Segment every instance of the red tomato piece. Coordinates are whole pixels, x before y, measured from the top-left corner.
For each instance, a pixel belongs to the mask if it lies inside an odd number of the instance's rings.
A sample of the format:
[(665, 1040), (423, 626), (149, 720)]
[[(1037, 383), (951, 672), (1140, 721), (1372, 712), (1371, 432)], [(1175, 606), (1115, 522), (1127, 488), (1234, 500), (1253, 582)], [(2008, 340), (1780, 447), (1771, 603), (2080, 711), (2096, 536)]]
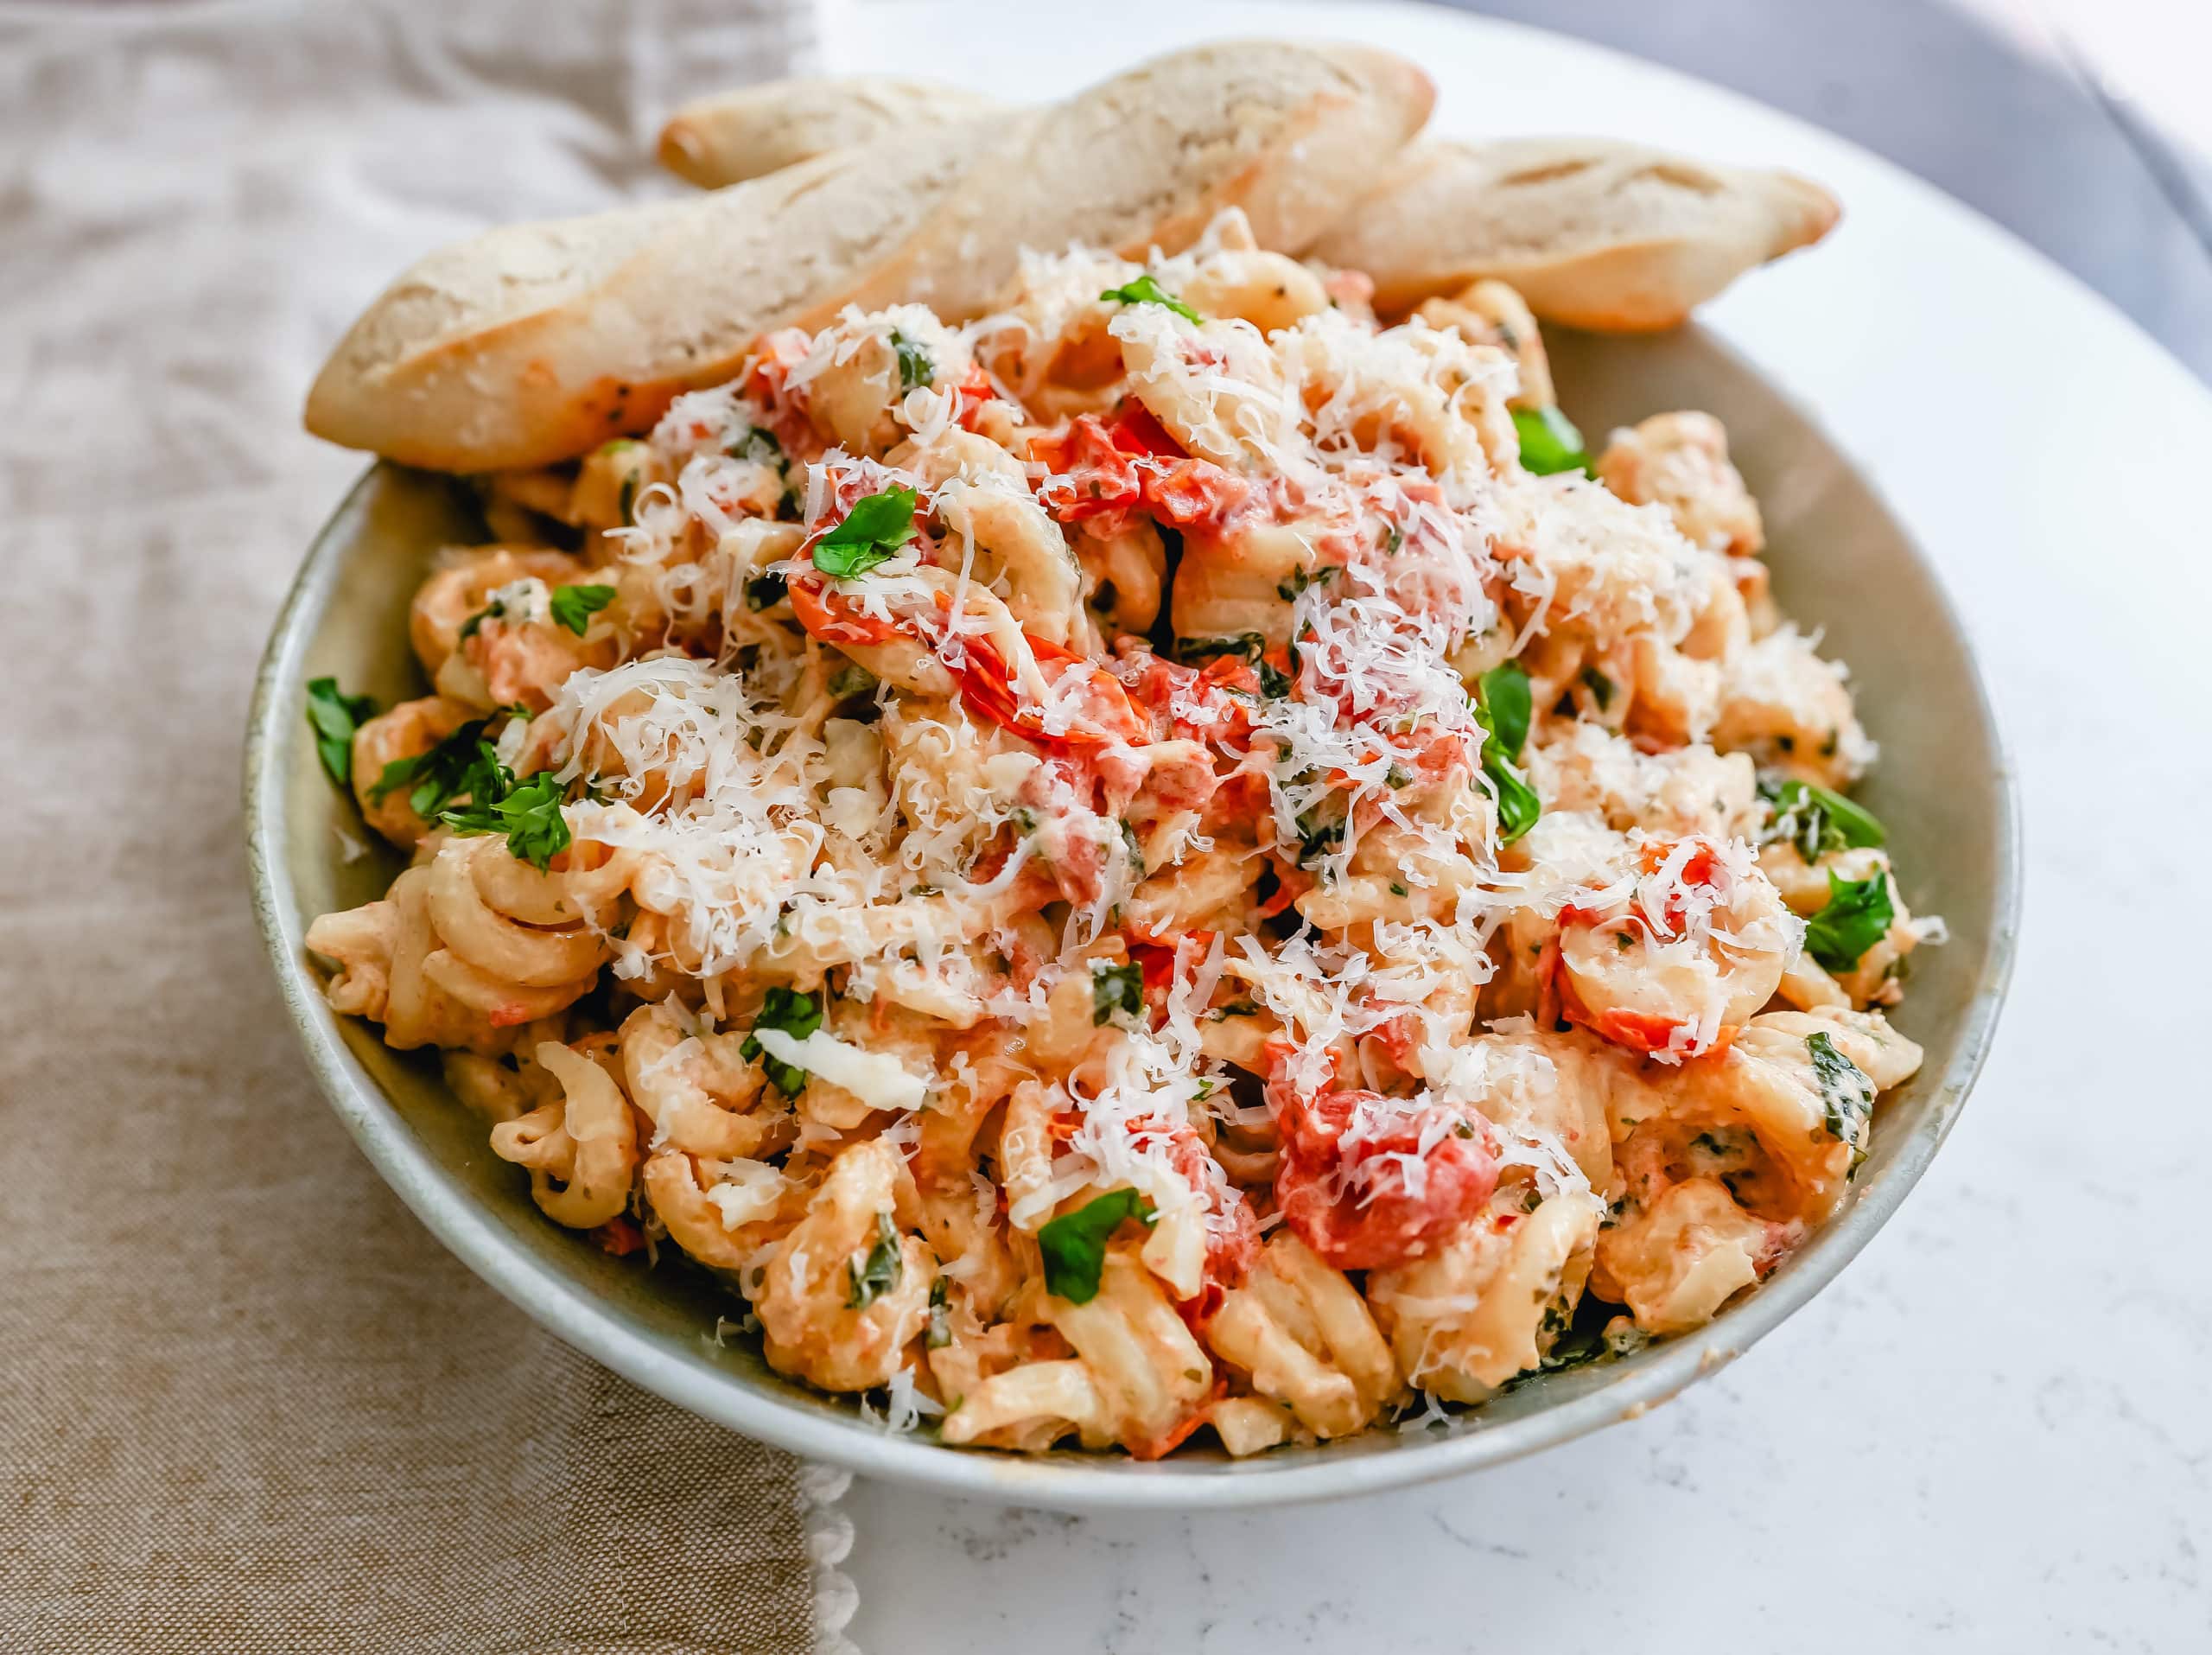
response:
[(1028, 642), (1045, 680), (1057, 687), (1069, 674), (1078, 674), (1085, 680), (1077, 697), (1077, 716), (1065, 731), (1046, 731), (1038, 709), (1018, 699), (1006, 662), (987, 640), (971, 637), (963, 640), (964, 662), (958, 670), (963, 701), (976, 713), (1042, 747), (1057, 751), (1120, 744), (1141, 744), (1148, 739), (1147, 727), (1121, 683), (1097, 664), (1062, 647), (1030, 637)]
[(1049, 467), (1056, 478), (1039, 490), (1039, 500), (1059, 522), (1074, 522), (1131, 508), (1141, 500), (1140, 474), (1130, 450), (1117, 446), (1111, 430), (1094, 414), (1077, 417), (1063, 433), (1040, 435), (1032, 439), (1029, 457)]
[(1275, 1184), (1276, 1200), (1288, 1226), (1329, 1264), (1344, 1270), (1389, 1268), (1428, 1251), (1491, 1198), (1498, 1180), (1496, 1146), (1486, 1122), (1438, 1104), (1416, 1104), (1358, 1089), (1332, 1088), (1309, 1100), (1299, 1095), (1278, 1065), (1267, 1092), (1281, 1131), (1282, 1153)]
[(1142, 500), (1158, 519), (1178, 528), (1217, 532), (1229, 517), (1247, 501), (1252, 491), (1249, 483), (1224, 468), (1203, 459), (1184, 459), (1144, 472), (1140, 484)]
[(787, 594), (795, 615), (804, 630), (825, 642), (842, 647), (879, 645), (902, 634), (902, 629), (889, 621), (866, 613), (830, 589), (826, 577), (811, 574), (791, 576), (787, 582)]
[(998, 398), (998, 393), (987, 372), (979, 365), (971, 365), (968, 372), (953, 388), (956, 423), (972, 432), (976, 430), (982, 409), (988, 404)]
[(1107, 430), (1114, 446), (1127, 453), (1169, 459), (1185, 458), (1187, 452), (1142, 403), (1131, 398), (1120, 404)]

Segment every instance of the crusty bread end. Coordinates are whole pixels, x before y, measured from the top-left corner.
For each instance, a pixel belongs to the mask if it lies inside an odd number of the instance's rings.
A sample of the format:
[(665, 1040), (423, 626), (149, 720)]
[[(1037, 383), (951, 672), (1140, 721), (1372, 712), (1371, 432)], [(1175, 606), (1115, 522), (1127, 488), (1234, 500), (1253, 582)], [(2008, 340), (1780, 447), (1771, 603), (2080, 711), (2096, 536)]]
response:
[(1721, 167), (1611, 139), (1530, 138), (1480, 143), (1424, 143), (1407, 151), (1389, 176), (1319, 241), (1313, 251), (1326, 263), (1364, 271), (1376, 280), (1377, 305), (1391, 315), (1485, 277), (1508, 282), (1543, 320), (1609, 333), (1671, 328), (1746, 270), (1820, 239), (1839, 218), (1836, 200), (1815, 183), (1784, 171)]
[(760, 176), (836, 150), (1001, 109), (998, 100), (961, 88), (937, 83), (878, 76), (795, 78), (759, 84), (686, 104), (669, 118), (658, 139), (657, 157), (664, 169), (702, 188), (717, 188)]
[(1020, 250), (1085, 242), (1130, 251), (1186, 245), (1220, 208), (1243, 207), (1263, 245), (1300, 251), (1343, 213), (1427, 119), (1433, 89), (1418, 67), (1389, 54), (1358, 48), (1229, 41), (1167, 55), (1046, 110), (986, 115), (889, 135), (696, 198), (495, 232), (427, 258), (401, 277), (351, 329), (315, 383), (307, 407), (308, 429), (333, 441), (434, 469), (476, 471), (550, 464), (652, 423), (677, 393), (732, 376), (760, 333), (780, 325), (826, 321), (845, 304), (920, 300), (956, 321), (987, 311), (1016, 268)]

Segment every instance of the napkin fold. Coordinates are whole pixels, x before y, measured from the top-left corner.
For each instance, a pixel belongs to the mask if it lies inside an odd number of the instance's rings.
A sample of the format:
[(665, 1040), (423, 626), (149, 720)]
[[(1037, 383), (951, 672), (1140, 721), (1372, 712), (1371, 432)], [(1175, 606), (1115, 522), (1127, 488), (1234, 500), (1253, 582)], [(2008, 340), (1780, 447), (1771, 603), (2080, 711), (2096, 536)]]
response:
[(803, 0), (353, 2), (343, 7), (247, 3), (0, 8), (0, 746), (9, 791), (0, 839), (0, 1648), (58, 1655), (182, 1651), (632, 1655), (839, 1649), (853, 1595), (836, 1568), (852, 1538), (835, 1507), (844, 1480), (680, 1412), (563, 1346), (465, 1272), (383, 1187), (314, 1089), (270, 978), (245, 893), (238, 755), (257, 655), (302, 548), (361, 463), (300, 433), (298, 405), (323, 353), (383, 283), (423, 251), (499, 220), (580, 212), (661, 190), (646, 161), (658, 118), (682, 97), (810, 65), (819, 26)]

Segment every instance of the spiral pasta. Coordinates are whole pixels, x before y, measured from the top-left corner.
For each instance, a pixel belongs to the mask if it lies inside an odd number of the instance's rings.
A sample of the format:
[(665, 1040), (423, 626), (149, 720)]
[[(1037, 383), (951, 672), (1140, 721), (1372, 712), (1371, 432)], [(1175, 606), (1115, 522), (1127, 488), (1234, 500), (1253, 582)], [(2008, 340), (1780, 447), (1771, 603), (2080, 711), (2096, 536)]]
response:
[(1758, 510), (1709, 416), (1675, 412), (1619, 434), (1583, 476), (1526, 306), (1494, 281), (1381, 327), (1358, 280), (1261, 250), (1233, 213), (1175, 258), (1031, 258), (1003, 312), (958, 329), (909, 304), (765, 337), (738, 380), (679, 398), (649, 438), (485, 485), (499, 544), (442, 553), (410, 615), (428, 694), (357, 723), (350, 780), (368, 823), (411, 858), (383, 898), (311, 926), (334, 1008), (377, 1022), (395, 1047), (431, 1047), (547, 1216), (618, 1252), (681, 1250), (745, 1302), (772, 1365), (958, 1445), (1037, 1452), (1064, 1440), (1151, 1458), (1207, 1433), (1233, 1454), (1357, 1434), (1419, 1403), (1478, 1404), (1526, 1373), (1703, 1322), (1838, 1209), (1873, 1137), (1877, 1098), (1917, 1068), (1919, 1050), (1885, 1022), (1910, 951), (1941, 928), (1907, 912), (1880, 824), (1839, 791), (1874, 756), (1839, 669), (1771, 611)]

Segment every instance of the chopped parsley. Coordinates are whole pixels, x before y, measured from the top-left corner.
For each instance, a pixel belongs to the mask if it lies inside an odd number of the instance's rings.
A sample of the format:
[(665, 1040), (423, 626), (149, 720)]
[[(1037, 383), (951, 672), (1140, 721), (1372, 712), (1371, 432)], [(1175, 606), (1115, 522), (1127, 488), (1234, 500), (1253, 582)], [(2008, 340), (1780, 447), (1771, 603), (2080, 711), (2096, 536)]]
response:
[(353, 738), (360, 724), (377, 714), (375, 701), (367, 696), (346, 696), (340, 691), (334, 678), (326, 677), (309, 681), (306, 691), (306, 717), (315, 733), (318, 757), (329, 777), (340, 786), (351, 782)]
[(931, 1350), (943, 1348), (950, 1344), (952, 1337), (949, 1316), (949, 1279), (940, 1274), (932, 1283), (928, 1302), (928, 1315), (925, 1337), (925, 1347)]
[(1037, 1233), (1049, 1292), (1074, 1304), (1088, 1303), (1097, 1293), (1107, 1244), (1113, 1232), (1126, 1219), (1137, 1219), (1149, 1225), (1154, 1221), (1153, 1202), (1126, 1187), (1096, 1198), (1077, 1211), (1051, 1220)]
[(1878, 847), (1885, 843), (1885, 831), (1878, 818), (1854, 802), (1828, 789), (1790, 777), (1775, 780), (1762, 780), (1758, 790), (1771, 809), (1770, 818), (1761, 835), (1762, 844), (1785, 841), (1794, 845), (1802, 861), (1809, 866), (1816, 863), (1823, 855), (1845, 849)]
[(1277, 585), (1278, 596), (1286, 602), (1294, 602), (1308, 587), (1328, 584), (1338, 570), (1334, 565), (1325, 565), (1313, 570), (1300, 569), (1294, 571), (1290, 577)]
[(851, 1284), (846, 1304), (849, 1309), (863, 1309), (899, 1285), (904, 1268), (899, 1237), (891, 1213), (880, 1210), (876, 1219), (876, 1241), (866, 1252), (855, 1252), (847, 1263)]
[(587, 632), (590, 616), (607, 608), (615, 597), (616, 589), (610, 585), (591, 584), (570, 584), (553, 589), (550, 602), (551, 619), (580, 638)]
[[(823, 1026), (823, 1010), (813, 996), (779, 985), (768, 988), (753, 1027), (756, 1030), (763, 1027), (779, 1031), (802, 1042)], [(763, 1062), (764, 1073), (788, 1097), (796, 1097), (807, 1083), (808, 1071), (769, 1055)], [(765, 1049), (754, 1034), (749, 1033), (740, 1047), (741, 1056), (748, 1060), (763, 1057)]]
[(505, 834), (511, 853), (544, 871), (553, 856), (569, 849), (572, 838), (563, 812), (564, 790), (551, 771), (542, 772), (518, 784), (510, 771), (493, 757), (486, 772), (472, 773), (470, 797), (467, 805), (444, 809), (438, 819), (463, 835)]
[(905, 393), (930, 385), (935, 378), (935, 366), (925, 349), (894, 328), (890, 334), (890, 341), (897, 360), (901, 393)]
[(1141, 881), (1146, 873), (1141, 839), (1134, 825), (1126, 818), (1122, 818), (1119, 824), (1120, 832), (1133, 877)]
[(895, 486), (857, 500), (846, 517), (814, 543), (811, 554), (815, 568), (838, 580), (855, 578), (891, 558), (914, 536), (918, 495), (911, 487)]
[(1119, 1013), (1137, 1016), (1143, 1009), (1142, 967), (1135, 962), (1116, 966), (1102, 960), (1091, 963), (1094, 1027), (1106, 1025)]
[(1511, 415), (1519, 441), (1521, 462), (1528, 471), (1541, 475), (1591, 468), (1582, 434), (1557, 406), (1538, 408), (1516, 408)]
[(1805, 1041), (1823, 1105), (1823, 1123), (1831, 1136), (1851, 1146), (1853, 1171), (1866, 1158), (1867, 1131), (1876, 1093), (1872, 1079), (1834, 1044), (1832, 1038), (1825, 1030), (1809, 1034)]
[(786, 463), (780, 442), (772, 430), (757, 427), (749, 430), (725, 450), (728, 456), (783, 470)]
[(1195, 324), (1204, 321), (1199, 313), (1164, 290), (1148, 271), (1121, 287), (1103, 290), (1099, 296), (1102, 301), (1119, 302), (1122, 304), (1153, 303), (1163, 306)]
[(456, 798), (470, 797), (479, 791), (493, 797), (503, 790), (495, 751), (485, 736), (489, 719), (468, 720), (423, 753), (388, 762), (369, 790), (368, 799), (374, 805), (402, 786), (410, 787), (408, 804), (415, 813), (428, 822)]
[(1342, 844), (1347, 831), (1344, 816), (1325, 814), (1326, 800), (1299, 814), (1294, 820), (1300, 841), (1297, 863), (1301, 868), (1337, 850)]
[(1895, 919), (1886, 871), (1878, 869), (1866, 880), (1841, 880), (1832, 869), (1828, 873), (1829, 901), (1808, 920), (1805, 940), (1807, 949), (1819, 964), (1833, 972), (1845, 972), (1855, 968), (1865, 953), (1885, 936)]

